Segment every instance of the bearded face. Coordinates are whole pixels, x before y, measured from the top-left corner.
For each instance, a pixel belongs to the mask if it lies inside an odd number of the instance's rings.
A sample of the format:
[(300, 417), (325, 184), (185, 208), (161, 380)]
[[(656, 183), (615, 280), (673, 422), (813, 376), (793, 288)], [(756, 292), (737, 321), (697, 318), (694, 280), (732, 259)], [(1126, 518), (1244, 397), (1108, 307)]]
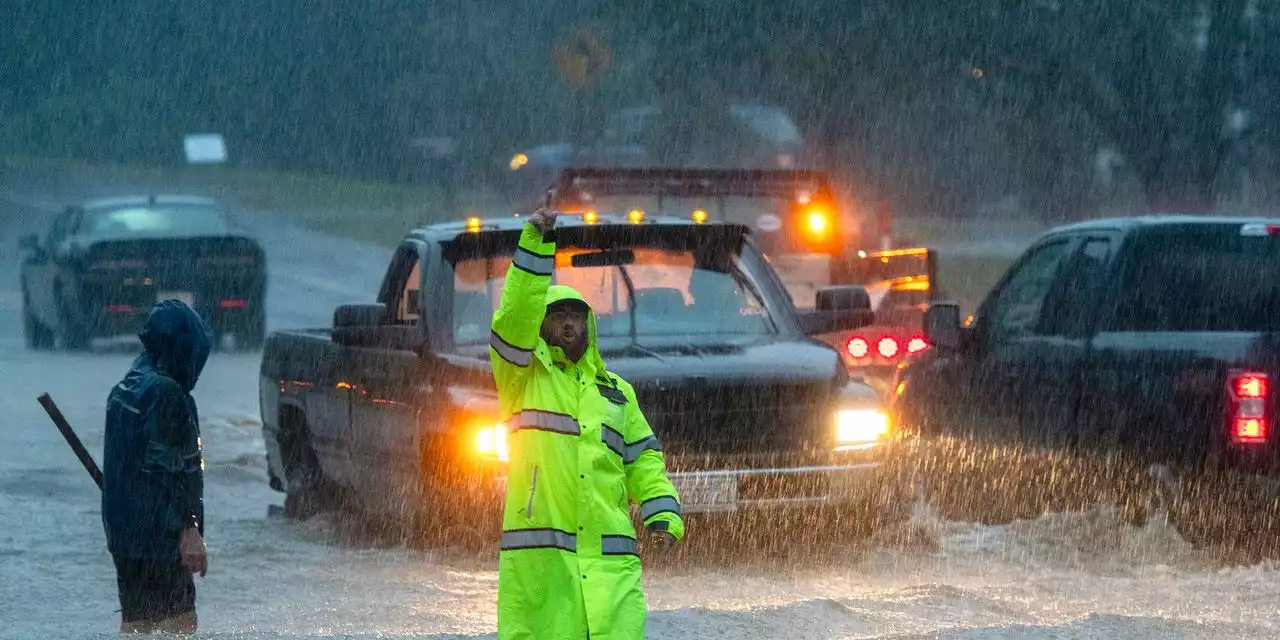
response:
[(541, 336), (548, 345), (561, 348), (570, 360), (577, 362), (585, 352), (588, 338), (587, 327), (588, 307), (579, 302), (567, 301), (567, 303), (557, 303), (549, 306), (541, 328)]

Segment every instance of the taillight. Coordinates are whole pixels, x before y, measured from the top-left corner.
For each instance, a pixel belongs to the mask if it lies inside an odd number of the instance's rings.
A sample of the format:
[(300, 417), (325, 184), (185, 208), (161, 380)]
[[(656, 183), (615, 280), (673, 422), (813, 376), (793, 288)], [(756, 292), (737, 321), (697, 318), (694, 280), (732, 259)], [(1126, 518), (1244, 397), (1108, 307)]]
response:
[(859, 359), (867, 357), (870, 351), (868, 342), (864, 339), (860, 337), (854, 337), (847, 341), (846, 346), (846, 351), (853, 357)]
[(928, 342), (922, 337), (915, 337), (910, 340), (907, 347), (908, 353), (913, 354), (919, 353), (928, 349)]
[(880, 339), (877, 343), (877, 350), (880, 355), (885, 358), (892, 358), (899, 354), (900, 348), (898, 341), (891, 337), (886, 336)]
[(1269, 437), (1269, 375), (1261, 373), (1232, 371), (1229, 377), (1229, 387), (1231, 410), (1230, 428), (1232, 442), (1240, 444), (1250, 444), (1265, 443)]
[(242, 299), (221, 299), (218, 304), (219, 307), (225, 309), (241, 309), (247, 307), (247, 302)]
[(1261, 374), (1244, 374), (1234, 379), (1233, 387), (1234, 385), (1235, 395), (1239, 398), (1265, 398), (1268, 393), (1268, 377)]

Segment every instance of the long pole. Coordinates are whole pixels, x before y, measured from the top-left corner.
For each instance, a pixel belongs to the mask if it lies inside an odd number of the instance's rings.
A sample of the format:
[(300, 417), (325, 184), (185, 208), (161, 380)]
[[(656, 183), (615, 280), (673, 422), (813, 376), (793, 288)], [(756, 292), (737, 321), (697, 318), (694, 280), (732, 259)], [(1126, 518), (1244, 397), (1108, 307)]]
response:
[(103, 489), (102, 473), (91, 455), (86, 449), (53, 400), (48, 393), (43, 393), (38, 397), (38, 401), (44, 408), (100, 490)]

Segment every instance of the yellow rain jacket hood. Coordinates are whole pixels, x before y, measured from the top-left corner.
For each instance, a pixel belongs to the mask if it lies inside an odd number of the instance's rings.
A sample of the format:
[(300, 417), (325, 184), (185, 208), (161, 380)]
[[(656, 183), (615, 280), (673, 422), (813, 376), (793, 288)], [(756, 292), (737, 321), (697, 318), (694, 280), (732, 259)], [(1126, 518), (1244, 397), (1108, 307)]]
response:
[(498, 631), (499, 639), (643, 639), (647, 611), (641, 585), (641, 565), (629, 505), (637, 505), (646, 528), (668, 531), (678, 539), (685, 535), (678, 494), (666, 475), (664, 454), (628, 383), (608, 371), (598, 349), (595, 311), (588, 313), (586, 351), (577, 363), (569, 361), (559, 347), (550, 347), (539, 335), (548, 304), (566, 300), (587, 301), (570, 286), (551, 285), (556, 244), (543, 238), (532, 224), (525, 225), (504, 285), (500, 306), (493, 317), (490, 356), (503, 419), (508, 428), (509, 466), (499, 566)]

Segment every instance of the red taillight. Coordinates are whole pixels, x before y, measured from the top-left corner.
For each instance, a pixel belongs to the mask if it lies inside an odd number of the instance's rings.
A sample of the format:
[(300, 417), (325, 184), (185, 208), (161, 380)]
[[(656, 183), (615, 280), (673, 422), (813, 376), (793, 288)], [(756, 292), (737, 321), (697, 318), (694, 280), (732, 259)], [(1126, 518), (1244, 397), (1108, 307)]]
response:
[(238, 309), (246, 307), (247, 305), (246, 301), (242, 299), (224, 299), (219, 301), (218, 306), (225, 309)]
[(1234, 437), (1234, 441), (1242, 443), (1264, 443), (1267, 439), (1267, 421), (1262, 418), (1237, 418), (1235, 422)]
[(1255, 444), (1267, 442), (1269, 435), (1269, 378), (1267, 374), (1251, 372), (1231, 372), (1229, 379), (1229, 389), (1231, 396), (1231, 440), (1239, 444)]
[(1233, 386), (1235, 391), (1235, 395), (1240, 398), (1265, 398), (1268, 393), (1268, 379), (1266, 375), (1246, 374), (1235, 378)]
[(111, 305), (107, 305), (104, 310), (108, 313), (129, 313), (133, 311), (132, 306), (125, 304), (115, 304)]
[(892, 358), (899, 354), (900, 348), (898, 341), (891, 337), (883, 337), (877, 343), (877, 350), (882, 357), (887, 358)]
[(869, 353), (869, 346), (866, 340), (860, 337), (853, 337), (846, 344), (846, 351), (853, 357), (859, 359), (867, 357)]
[(926, 340), (922, 337), (916, 337), (909, 340), (907, 349), (909, 353), (914, 354), (927, 350), (928, 344)]

